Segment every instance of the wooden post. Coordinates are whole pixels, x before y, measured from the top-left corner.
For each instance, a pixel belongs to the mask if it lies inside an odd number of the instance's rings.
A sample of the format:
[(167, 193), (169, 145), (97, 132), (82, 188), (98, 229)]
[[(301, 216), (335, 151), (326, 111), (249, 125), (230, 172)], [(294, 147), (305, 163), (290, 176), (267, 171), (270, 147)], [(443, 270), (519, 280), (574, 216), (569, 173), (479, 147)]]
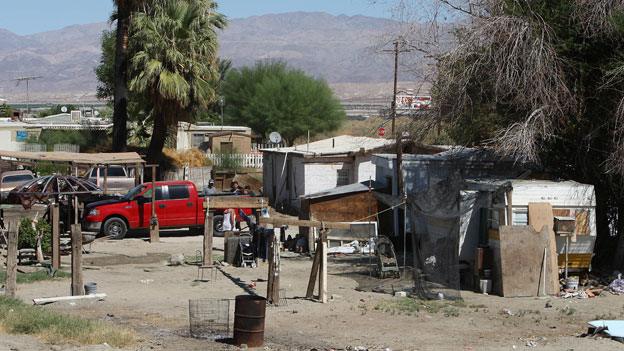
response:
[(82, 273), (82, 236), (81, 229), (80, 225), (75, 224), (71, 226), (71, 245), (72, 249), (71, 262), (71, 275), (72, 273), (71, 292), (72, 296), (84, 295), (84, 287)]
[(205, 205), (206, 211), (204, 226), (203, 251), (203, 266), (213, 265), (213, 256), (212, 252), (213, 248), (213, 231), (214, 227), (213, 223), (214, 219), (213, 215), (209, 207), (209, 199), (210, 198), (206, 197)]
[(52, 267), (55, 269), (59, 269), (61, 265), (60, 252), (60, 226), (59, 222), (60, 216), (58, 202), (51, 205), (50, 213), (51, 217), (52, 233)]
[(267, 296), (267, 302), (274, 305), (279, 305), (279, 280), (280, 270), (279, 247), (279, 243), (278, 238), (275, 234), (271, 234), (269, 240), (270, 238), (269, 249), (269, 268), (268, 273)]
[(508, 190), (506, 194), (507, 200), (507, 224), (508, 226), (512, 226), (513, 225), (512, 208), (512, 191), (514, 190)]
[(306, 294), (306, 298), (311, 299), (314, 297), (314, 290), (316, 283), (317, 278), (319, 271), (321, 258), (320, 241), (317, 240), (317, 247), (315, 251), (311, 273)]
[(149, 165), (152, 170), (152, 182), (151, 180), (152, 188), (151, 210), (150, 231), (150, 242), (152, 243), (159, 242), (159, 224), (158, 219), (156, 213), (156, 169), (157, 165)]
[(140, 163), (136, 163), (135, 166), (135, 186), (138, 186), (140, 183), (141, 185), (141, 180), (140, 173), (141, 165)]
[(106, 194), (108, 193), (108, 174), (109, 166), (107, 163), (104, 168), (104, 185), (103, 189), (105, 195)]
[(327, 252), (328, 248), (327, 239), (327, 233), (322, 229), (321, 236), (320, 247), (321, 255), (320, 264), (319, 287), (319, 300), (323, 303), (327, 303)]
[(8, 231), (7, 244), (8, 248), (7, 253), (7, 270), (5, 288), (5, 296), (12, 298), (15, 298), (17, 289), (17, 285), (16, 281), (17, 275), (18, 245), (18, 228), (17, 222), (12, 222), (8, 224)]

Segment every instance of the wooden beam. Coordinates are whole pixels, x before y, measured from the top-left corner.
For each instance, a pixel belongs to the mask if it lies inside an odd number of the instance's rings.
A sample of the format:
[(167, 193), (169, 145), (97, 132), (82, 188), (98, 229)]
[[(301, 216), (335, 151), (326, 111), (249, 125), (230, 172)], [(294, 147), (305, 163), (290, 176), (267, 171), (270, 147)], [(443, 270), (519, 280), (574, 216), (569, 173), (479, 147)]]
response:
[(52, 267), (58, 270), (61, 266), (60, 243), (60, 215), (58, 202), (51, 205), (50, 211), (52, 230)]
[(267, 207), (269, 203), (268, 198), (262, 197), (236, 196), (210, 196), (210, 207), (213, 208), (223, 209), (234, 208), (243, 208), (258, 209), (262, 208)]
[(95, 299), (102, 300), (106, 298), (108, 294), (102, 293), (97, 294), (74, 296), (53, 297), (49, 298), (36, 298), (32, 300), (34, 305), (43, 305), (56, 302), (69, 301), (81, 300), (86, 299)]
[(302, 220), (294, 218), (282, 218), (272, 217), (268, 218), (262, 217), (260, 219), (260, 224), (271, 224), (276, 227), (278, 226), (285, 225), (303, 227), (310, 227), (334, 229), (351, 229), (351, 224), (346, 222), (327, 222), (312, 220)]
[(81, 227), (78, 223), (71, 226), (71, 246), (72, 250), (71, 263), (71, 272), (72, 276), (71, 289), (72, 296), (84, 295), (84, 289), (82, 273), (82, 238)]
[(279, 249), (279, 243), (278, 238), (275, 234), (271, 234), (269, 238), (269, 259), (267, 293), (267, 302), (273, 305), (279, 305), (280, 268)]
[(9, 222), (8, 225), (8, 231), (7, 244), (8, 248), (7, 253), (7, 270), (5, 286), (5, 296), (12, 298), (16, 298), (17, 284), (17, 271), (18, 249), (18, 230), (19, 228), (17, 224), (19, 222)]
[(315, 251), (315, 256), (314, 256), (312, 268), (310, 276), (306, 294), (306, 298), (311, 299), (314, 297), (314, 289), (315, 287), (320, 265), (321, 257), (320, 245), (321, 244), (317, 243), (317, 247)]
[(321, 303), (327, 303), (327, 291), (328, 293), (327, 286), (327, 256), (328, 244), (327, 240), (321, 240), (320, 244), (321, 258), (320, 262), (319, 287), (319, 299)]
[(506, 225), (511, 226), (512, 226), (513, 222), (513, 218), (512, 215), (513, 214), (512, 209), (513, 204), (512, 201), (512, 195), (513, 189), (509, 189), (506, 193), (507, 201), (507, 208)]

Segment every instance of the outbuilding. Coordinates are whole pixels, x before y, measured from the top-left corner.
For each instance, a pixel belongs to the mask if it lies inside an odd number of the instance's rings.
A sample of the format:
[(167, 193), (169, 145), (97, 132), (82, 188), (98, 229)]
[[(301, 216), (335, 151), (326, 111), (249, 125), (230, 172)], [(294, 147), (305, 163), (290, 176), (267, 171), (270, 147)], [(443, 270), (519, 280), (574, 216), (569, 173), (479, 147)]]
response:
[(301, 197), (307, 195), (326, 191), (337, 187), (371, 180), (375, 180), (376, 169), (371, 160), (373, 153), (386, 152), (391, 150), (394, 144), (394, 140), (388, 139), (343, 135), (286, 148), (263, 149), (263, 184), (264, 193), (269, 199), (271, 206), (284, 211), (298, 214), (301, 208)]

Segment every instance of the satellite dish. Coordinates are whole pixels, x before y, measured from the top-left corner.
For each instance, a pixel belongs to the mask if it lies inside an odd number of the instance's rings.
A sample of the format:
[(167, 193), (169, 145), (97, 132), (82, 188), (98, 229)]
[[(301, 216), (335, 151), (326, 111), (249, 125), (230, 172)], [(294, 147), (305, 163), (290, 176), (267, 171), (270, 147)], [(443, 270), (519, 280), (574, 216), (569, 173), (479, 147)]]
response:
[(62, 106), (61, 108), (61, 112), (63, 113), (67, 113), (68, 109), (66, 106)]
[(271, 134), (270, 132), (269, 138), (271, 142), (271, 143), (275, 144), (279, 144), (282, 140), (282, 139), (281, 135), (277, 132), (272, 132)]

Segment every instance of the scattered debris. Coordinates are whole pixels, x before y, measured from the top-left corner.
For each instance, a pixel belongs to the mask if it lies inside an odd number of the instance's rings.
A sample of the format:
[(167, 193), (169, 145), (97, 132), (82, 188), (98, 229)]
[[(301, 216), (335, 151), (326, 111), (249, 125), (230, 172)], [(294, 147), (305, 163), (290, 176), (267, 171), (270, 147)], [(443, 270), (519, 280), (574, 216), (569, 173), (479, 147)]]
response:
[(396, 291), (394, 294), (395, 297), (406, 297), (407, 295), (408, 294), (404, 291)]
[(624, 279), (621, 279), (621, 274), (618, 274), (618, 278), (614, 280), (610, 283), (608, 287), (609, 291), (613, 293), (613, 294), (620, 295), (624, 294)]
[(505, 308), (500, 312), (503, 314), (510, 315), (508, 316), (512, 316), (515, 314), (509, 309)]
[(104, 300), (107, 296), (104, 292), (99, 294), (90, 295), (70, 296), (57, 297), (45, 298), (37, 298), (33, 299), (33, 305), (42, 305), (56, 302), (69, 301), (82, 300), (87, 299), (91, 299)]
[(587, 293), (586, 292), (581, 290), (582, 291), (568, 292), (564, 293), (561, 297), (564, 299), (576, 298), (581, 299), (586, 299), (589, 297)]
[(553, 306), (551, 302), (552, 301), (547, 301), (545, 305), (545, 308), (552, 308)]
[(185, 256), (182, 254), (175, 254), (173, 255), (170, 256), (168, 264), (171, 266), (179, 266), (184, 264), (185, 260)]
[(141, 282), (140, 283), (149, 285), (151, 283), (155, 281), (152, 279), (143, 279), (139, 281)]

